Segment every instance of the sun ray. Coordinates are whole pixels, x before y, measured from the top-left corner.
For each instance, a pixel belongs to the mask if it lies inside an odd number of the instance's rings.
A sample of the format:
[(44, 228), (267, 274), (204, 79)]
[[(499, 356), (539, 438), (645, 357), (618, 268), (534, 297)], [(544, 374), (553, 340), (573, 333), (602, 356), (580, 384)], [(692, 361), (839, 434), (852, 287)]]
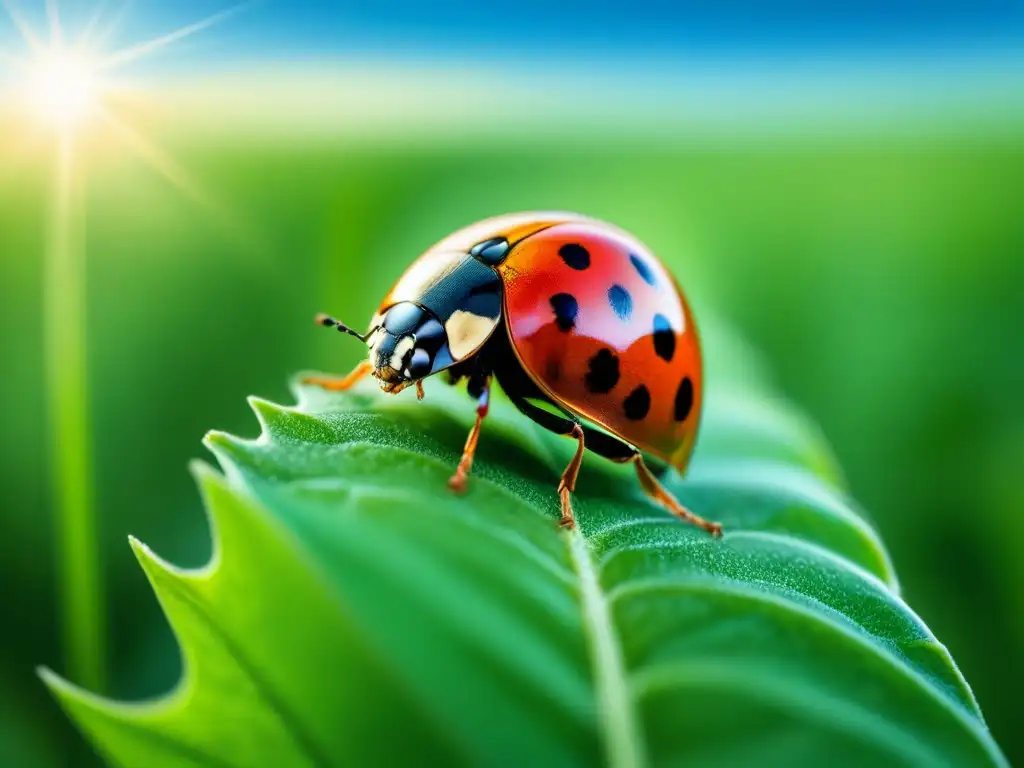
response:
[(37, 35), (22, 13), (20, 8), (17, 4), (16, 0), (0, 0), (0, 1), (9, 19), (23, 39), (27, 43), (33, 54), (37, 54), (45, 48), (44, 43)]
[(108, 0), (102, 0), (94, 10), (89, 20), (83, 30), (80, 37), (83, 45), (96, 50), (103, 48), (108, 39), (117, 31), (133, 4), (133, 0), (124, 0), (117, 9), (110, 16), (109, 20), (104, 20), (103, 13), (109, 4)]
[(50, 32), (51, 44), (55, 46), (61, 46), (63, 43), (63, 33), (58, 4), (58, 0), (45, 0), (45, 9), (49, 24)]
[(85, 24), (81, 29), (79, 33), (79, 38), (83, 41), (88, 41), (102, 18), (107, 5), (107, 0), (100, 0), (94, 6)]
[(168, 154), (153, 144), (135, 129), (108, 109), (101, 108), (99, 114), (109, 127), (117, 133), (126, 146), (188, 198), (203, 207), (215, 207), (211, 197), (190, 175), (187, 171)]
[(97, 111), (100, 118), (120, 139), (129, 150), (167, 181), (185, 197), (204, 211), (218, 228), (249, 256), (257, 257), (261, 262), (265, 262), (266, 249), (258, 237), (246, 226), (167, 152), (153, 143), (128, 123), (101, 105)]
[(237, 14), (253, 3), (249, 0), (166, 34), (112, 53), (99, 62), (102, 69), (113, 68), (149, 55), (170, 44), (205, 30)]

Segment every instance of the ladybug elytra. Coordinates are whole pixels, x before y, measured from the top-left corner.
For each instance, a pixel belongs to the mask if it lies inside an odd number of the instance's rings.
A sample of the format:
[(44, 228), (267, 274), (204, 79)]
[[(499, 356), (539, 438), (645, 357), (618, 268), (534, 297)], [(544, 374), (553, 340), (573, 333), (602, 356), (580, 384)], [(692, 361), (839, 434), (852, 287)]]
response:
[(585, 449), (618, 463), (633, 463), (644, 493), (679, 518), (719, 536), (721, 525), (698, 517), (673, 498), (643, 461), (644, 451), (684, 471), (696, 440), (702, 401), (702, 363), (699, 337), (687, 302), (672, 275), (647, 248), (633, 236), (605, 222), (571, 213), (522, 213), (487, 219), (455, 232), (426, 251), (404, 273), (379, 306), (364, 335), (323, 314), (317, 321), (359, 338), (369, 347), (369, 356), (344, 378), (308, 377), (305, 382), (343, 391), (370, 373), (386, 392), (396, 393), (414, 384), (421, 399), (423, 378), (445, 371), (451, 384), (467, 378), (467, 390), (478, 402), (477, 417), (449, 487), (458, 492), (465, 490), (482, 425), (487, 414), (491, 382), (496, 380), (516, 408), (544, 428), (577, 440), (577, 450), (558, 483), (562, 526), (575, 525), (571, 500)]

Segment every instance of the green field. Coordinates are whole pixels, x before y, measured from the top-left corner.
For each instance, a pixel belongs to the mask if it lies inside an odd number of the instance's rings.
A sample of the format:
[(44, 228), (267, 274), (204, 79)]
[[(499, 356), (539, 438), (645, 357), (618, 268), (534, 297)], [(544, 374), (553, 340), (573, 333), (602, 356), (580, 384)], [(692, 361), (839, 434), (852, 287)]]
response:
[[(150, 134), (196, 182), (190, 196), (130, 155), (107, 149), (92, 160), (84, 199), (89, 395), (104, 591), (109, 601), (111, 692), (131, 699), (163, 692), (178, 678), (178, 656), (162, 615), (125, 539), (130, 532), (175, 563), (198, 565), (210, 554), (206, 525), (186, 461), (204, 453), (199, 440), (208, 428), (255, 434), (245, 395), (288, 401), (287, 378), (300, 368), (348, 369), (360, 349), (311, 326), (313, 313), (324, 309), (359, 327), (407, 262), (447, 232), (485, 216), (525, 209), (573, 210), (613, 221), (637, 234), (665, 259), (692, 296), (700, 322), (731, 324), (755, 347), (782, 392), (813, 416), (835, 449), (852, 493), (878, 525), (893, 557), (905, 596), (957, 659), (1010, 763), (1024, 761), (1015, 691), (1024, 686), (1024, 564), (1024, 403), (1024, 123), (940, 132), (904, 126), (891, 134), (783, 135), (766, 138), (600, 136), (593, 140), (466, 137), (445, 141), (406, 141), (398, 130), (383, 140), (249, 134), (241, 141), (176, 122)], [(45, 157), (0, 170), (0, 401), (6, 405), (0, 447), (5, 632), (0, 677), (0, 763), (47, 764), (66, 752), (86, 749), (33, 673), (41, 662), (62, 671), (53, 500), (49, 482), (42, 307), (48, 179)]]

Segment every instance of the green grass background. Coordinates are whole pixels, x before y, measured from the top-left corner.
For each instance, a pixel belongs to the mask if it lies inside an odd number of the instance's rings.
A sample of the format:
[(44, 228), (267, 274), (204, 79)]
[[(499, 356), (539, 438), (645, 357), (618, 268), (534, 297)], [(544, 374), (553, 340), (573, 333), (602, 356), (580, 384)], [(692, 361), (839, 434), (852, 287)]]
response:
[[(658, 137), (526, 135), (416, 139), (415, 124), (375, 141), (371, 136), (212, 132), (180, 119), (148, 131), (224, 207), (215, 217), (129, 154), (108, 149), (92, 161), (87, 192), (88, 360), (104, 586), (109, 602), (111, 690), (124, 698), (157, 694), (173, 684), (178, 674), (177, 650), (125, 537), (133, 533), (174, 563), (200, 565), (210, 552), (205, 522), (186, 464), (209, 427), (256, 434), (246, 394), (287, 401), (286, 377), (301, 368), (347, 369), (359, 358), (359, 345), (313, 328), (312, 313), (326, 309), (358, 327), (407, 263), (436, 239), (483, 216), (524, 209), (565, 208), (608, 219), (635, 232), (663, 257), (691, 293), (699, 319), (717, 315), (739, 328), (767, 359), (783, 392), (813, 415), (835, 447), (855, 498), (867, 508), (892, 552), (905, 596), (957, 658), (1010, 762), (1024, 762), (1017, 695), (1024, 682), (1024, 317), (1024, 121), (1008, 117), (1008, 124), (936, 132), (931, 122), (885, 131), (720, 137), (663, 131)], [(41, 156), (0, 173), (0, 405), (0, 507), (2, 511), (0, 709), (0, 763), (30, 765), (85, 759), (86, 748), (33, 675), (41, 662), (61, 670), (52, 494), (49, 486), (41, 321), (48, 171)]]

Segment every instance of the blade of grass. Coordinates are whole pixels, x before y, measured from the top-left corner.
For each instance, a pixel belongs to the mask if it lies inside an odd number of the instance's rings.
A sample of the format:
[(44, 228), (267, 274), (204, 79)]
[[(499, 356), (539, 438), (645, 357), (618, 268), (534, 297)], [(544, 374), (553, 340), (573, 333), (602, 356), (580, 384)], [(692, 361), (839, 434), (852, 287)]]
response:
[(105, 690), (105, 613), (99, 571), (88, 404), (85, 317), (84, 212), (81, 197), (81, 179), (77, 177), (72, 137), (65, 135), (58, 138), (45, 267), (44, 324), (45, 328), (46, 384), (51, 436), (51, 477), (53, 500), (56, 510), (57, 560), (59, 572), (59, 599), (65, 663), (69, 675), (84, 686), (99, 691)]

